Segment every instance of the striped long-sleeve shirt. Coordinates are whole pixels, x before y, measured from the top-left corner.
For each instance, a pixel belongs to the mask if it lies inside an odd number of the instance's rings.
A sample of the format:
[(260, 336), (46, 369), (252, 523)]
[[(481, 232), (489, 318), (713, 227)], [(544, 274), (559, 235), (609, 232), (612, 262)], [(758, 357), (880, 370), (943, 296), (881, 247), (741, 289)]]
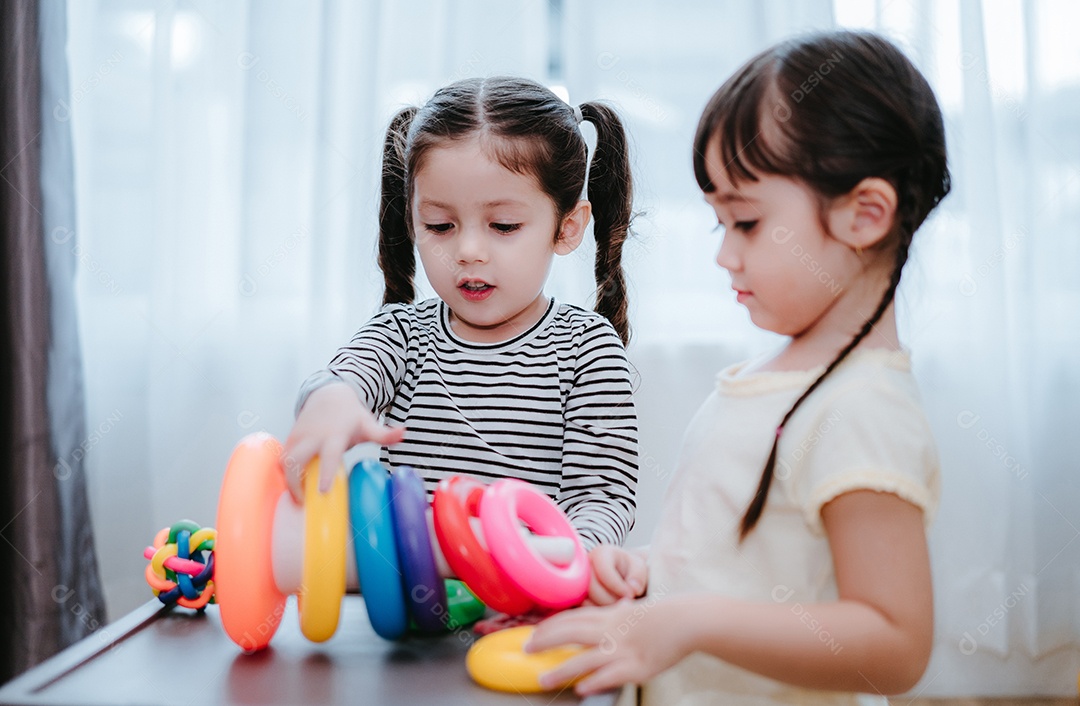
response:
[(488, 483), (507, 476), (528, 481), (549, 495), (565, 511), (587, 547), (603, 542), (621, 544), (633, 524), (638, 466), (636, 416), (626, 352), (612, 325), (598, 314), (552, 300), (544, 316), (532, 328), (507, 341), (490, 345), (462, 340), (451, 331), (448, 306), (437, 298), (413, 305), (387, 305), (336, 353), (327, 369), (310, 376), (302, 386), (297, 411), (313, 390), (330, 382), (343, 381), (354, 389), (363, 403), (389, 425), (408, 427), (403, 442), (382, 449), (381, 460), (391, 468), (411, 464), (424, 480), (429, 496), (441, 479), (458, 473)]

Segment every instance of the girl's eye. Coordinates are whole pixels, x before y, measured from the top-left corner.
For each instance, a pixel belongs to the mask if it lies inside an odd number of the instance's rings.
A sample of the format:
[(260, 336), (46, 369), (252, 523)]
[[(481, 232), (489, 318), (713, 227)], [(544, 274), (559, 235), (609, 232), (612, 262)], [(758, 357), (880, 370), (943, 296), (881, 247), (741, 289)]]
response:
[(425, 224), (425, 229), (431, 232), (443, 234), (448, 232), (452, 227), (452, 223), (441, 223), (437, 224)]
[(757, 225), (758, 221), (755, 220), (751, 221), (738, 221), (734, 224), (734, 228), (744, 233), (749, 233)]
[(521, 228), (521, 223), (492, 223), (491, 227), (500, 233), (506, 234), (511, 233)]

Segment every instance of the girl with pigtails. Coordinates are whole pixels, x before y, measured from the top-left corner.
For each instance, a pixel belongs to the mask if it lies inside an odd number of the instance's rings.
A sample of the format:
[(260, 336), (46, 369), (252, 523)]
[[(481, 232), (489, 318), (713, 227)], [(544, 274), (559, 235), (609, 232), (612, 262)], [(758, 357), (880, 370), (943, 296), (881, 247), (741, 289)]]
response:
[[(720, 371), (713, 391), (692, 421), (650, 548), (635, 550), (602, 546), (591, 552), (593, 606), (562, 613), (540, 623), (526, 649), (534, 651), (572, 642), (589, 648), (541, 678), (541, 684), (559, 684), (580, 676), (575, 688), (583, 695), (623, 684), (641, 685), (636, 701), (648, 704), (867, 704), (912, 689), (926, 668), (933, 640), (933, 602), (925, 529), (939, 501), (939, 466), (930, 429), (919, 400), (908, 351), (899, 343), (893, 301), (915, 232), (950, 189), (940, 106), (924, 77), (894, 45), (873, 33), (840, 31), (790, 40), (760, 53), (723, 84), (704, 109), (694, 142), (693, 165), (698, 182), (724, 233), (716, 262), (729, 272), (736, 296), (756, 326), (789, 337), (779, 351)], [(819, 78), (811, 90), (800, 89), (811, 75)], [(622, 693), (633, 704), (634, 688)]]
[[(379, 264), (385, 276), (383, 307), (331, 360), (328, 368), (311, 376), (302, 386), (295, 423), (284, 450), (290, 490), (299, 500), (301, 470), (314, 455), (320, 456), (320, 488), (327, 489), (346, 449), (363, 441), (379, 443), (387, 466), (411, 465), (424, 480), (430, 496), (441, 479), (459, 474), (487, 482), (506, 476), (527, 481), (549, 494), (568, 516), (587, 548), (602, 543), (620, 545), (634, 522), (637, 472), (637, 424), (625, 347), (630, 334), (621, 254), (631, 221), (632, 193), (626, 134), (616, 112), (596, 102), (572, 108), (543, 86), (521, 78), (497, 78), (462, 80), (439, 90), (423, 107), (402, 109), (391, 121), (385, 140), (379, 215)], [(591, 217), (596, 241), (596, 313), (552, 299), (543, 290), (554, 256), (572, 253), (581, 242)], [(437, 298), (415, 303), (416, 252)], [(598, 137), (590, 164), (580, 122), (592, 122)]]

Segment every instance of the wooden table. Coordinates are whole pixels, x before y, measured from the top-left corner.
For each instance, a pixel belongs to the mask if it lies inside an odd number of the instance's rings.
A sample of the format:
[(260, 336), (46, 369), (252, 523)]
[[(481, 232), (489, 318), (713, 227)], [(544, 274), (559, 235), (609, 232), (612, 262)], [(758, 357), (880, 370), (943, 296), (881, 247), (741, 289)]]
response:
[(599, 706), (614, 704), (612, 695), (579, 700), (570, 692), (523, 695), (489, 691), (472, 682), (464, 667), (466, 652), (474, 637), (470, 630), (436, 637), (415, 637), (396, 642), (385, 641), (372, 631), (361, 596), (346, 596), (337, 633), (325, 643), (312, 643), (301, 635), (293, 598), (268, 650), (246, 655), (225, 635), (216, 606), (209, 606), (203, 615), (183, 609), (165, 610), (155, 599), (1, 687), (0, 705), (120, 706), (124, 704), (194, 706), (206, 704), (351, 704), (414, 704), (424, 706), (553, 704), (578, 703)]

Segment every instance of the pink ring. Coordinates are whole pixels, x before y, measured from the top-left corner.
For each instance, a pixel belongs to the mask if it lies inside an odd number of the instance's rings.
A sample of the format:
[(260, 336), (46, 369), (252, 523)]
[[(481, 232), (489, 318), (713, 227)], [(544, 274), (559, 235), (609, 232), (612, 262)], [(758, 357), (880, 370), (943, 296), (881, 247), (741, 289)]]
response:
[[(564, 514), (550, 498), (525, 482), (515, 479), (501, 479), (487, 488), (480, 503), (481, 524), (490, 553), (498, 565), (518, 586), (522, 592), (544, 607), (561, 609), (579, 605), (587, 595), (589, 580), (589, 562), (579, 537)], [(574, 541), (574, 558), (566, 566), (558, 566), (545, 559), (529, 546), (519, 532), (519, 518), (537, 535), (565, 537)]]

